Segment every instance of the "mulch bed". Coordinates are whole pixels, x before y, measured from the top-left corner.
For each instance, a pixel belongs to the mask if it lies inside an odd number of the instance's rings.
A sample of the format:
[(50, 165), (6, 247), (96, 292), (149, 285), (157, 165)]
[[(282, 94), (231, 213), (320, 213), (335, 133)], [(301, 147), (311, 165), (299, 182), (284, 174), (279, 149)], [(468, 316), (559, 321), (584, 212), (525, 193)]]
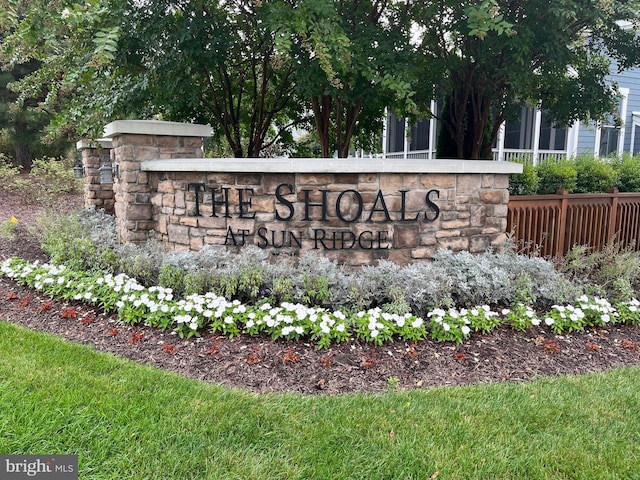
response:
[[(356, 340), (319, 351), (313, 344), (246, 336), (230, 339), (206, 333), (200, 338), (180, 339), (174, 334), (147, 327), (132, 327), (122, 324), (115, 314), (108, 314), (79, 303), (66, 304), (52, 300), (0, 276), (0, 319), (33, 329), (46, 332), (145, 364), (172, 371), (185, 376), (257, 392), (298, 392), (308, 394), (337, 394), (351, 392), (381, 392), (391, 388), (416, 389), (437, 386), (503, 382), (520, 382), (543, 376), (593, 372), (621, 366), (640, 365), (640, 327), (618, 326), (559, 336), (546, 329), (535, 329), (520, 334), (504, 327), (487, 335), (474, 335), (462, 345), (421, 341), (414, 345), (403, 342), (393, 342), (377, 347)], [(47, 259), (29, 228), (44, 209), (27, 205), (16, 195), (0, 189), (0, 224), (14, 215), (19, 221), (14, 240), (0, 237), (0, 260), (16, 255), (31, 261)], [(80, 205), (81, 199), (77, 196), (64, 197), (59, 210), (72, 210)]]

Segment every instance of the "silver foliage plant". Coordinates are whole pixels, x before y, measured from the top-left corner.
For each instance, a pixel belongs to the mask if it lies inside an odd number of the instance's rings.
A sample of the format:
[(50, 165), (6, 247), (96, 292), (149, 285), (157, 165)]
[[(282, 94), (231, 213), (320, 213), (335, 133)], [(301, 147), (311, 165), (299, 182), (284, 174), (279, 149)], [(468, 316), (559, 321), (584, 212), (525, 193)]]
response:
[(513, 305), (519, 303), (543, 306), (572, 301), (583, 293), (582, 288), (563, 275), (553, 263), (542, 258), (519, 255), (511, 243), (476, 256), (466, 252), (438, 251), (432, 261), (402, 266), (386, 261), (356, 270), (346, 268), (324, 257), (310, 253), (299, 257), (284, 255), (270, 256), (268, 252), (252, 246), (235, 253), (222, 246), (206, 246), (199, 252), (165, 252), (158, 242), (151, 241), (143, 245), (121, 245), (116, 242), (114, 219), (100, 211), (86, 210), (79, 214), (80, 221), (95, 244), (114, 252), (113, 270), (129, 274), (148, 284), (158, 281), (163, 267), (168, 266), (181, 271), (182, 290), (185, 294), (212, 291), (225, 296), (255, 301), (264, 299), (316, 305), (332, 309), (359, 311), (378, 306), (389, 311), (408, 311), (423, 316), (433, 308), (470, 307), (481, 305)]

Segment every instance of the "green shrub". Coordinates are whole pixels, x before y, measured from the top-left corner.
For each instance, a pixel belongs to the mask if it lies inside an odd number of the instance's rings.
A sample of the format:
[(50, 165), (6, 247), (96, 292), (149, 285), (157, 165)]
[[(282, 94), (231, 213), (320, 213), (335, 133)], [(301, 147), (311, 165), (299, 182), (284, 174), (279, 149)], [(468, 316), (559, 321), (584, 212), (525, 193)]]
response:
[(512, 195), (535, 195), (538, 190), (539, 181), (538, 174), (535, 168), (532, 164), (523, 161), (523, 172), (520, 174), (514, 174), (510, 175), (509, 184), (509, 193)]
[(116, 270), (119, 273), (124, 273), (139, 280), (143, 285), (148, 286), (157, 285), (160, 273), (163, 263), (163, 259), (166, 253), (163, 245), (155, 241), (151, 240), (142, 245), (130, 244), (118, 245), (113, 248), (119, 260)]
[(291, 302), (295, 299), (292, 294), (293, 288), (293, 282), (291, 278), (286, 278), (280, 277), (274, 279), (270, 293), (273, 296), (277, 303), (286, 302)]
[(605, 159), (601, 159), (597, 158), (592, 155), (584, 155), (575, 158), (575, 167), (577, 172), (575, 193), (605, 193), (617, 185), (618, 181), (618, 176), (613, 166)]
[(171, 288), (176, 295), (181, 295), (185, 289), (185, 271), (181, 268), (171, 265), (163, 265), (159, 275), (158, 282), (160, 286), (167, 288)]
[(39, 217), (37, 221), (39, 241), (44, 252), (49, 255), (53, 263), (65, 264), (72, 269), (90, 270), (93, 266), (93, 261), (97, 255), (97, 248), (91, 238), (89, 230), (80, 221), (77, 215), (59, 215), (51, 212)]
[(6, 238), (4, 239), (12, 240), (16, 238), (16, 232), (17, 224), (9, 220), (0, 223), (0, 238)]
[(558, 162), (548, 161), (539, 164), (536, 168), (539, 179), (538, 194), (554, 194), (561, 189), (566, 189), (570, 193), (575, 191), (577, 178), (577, 171), (572, 161), (568, 160), (562, 160)]
[(605, 297), (615, 300), (626, 301), (634, 297), (634, 292), (640, 281), (640, 252), (636, 252), (633, 245), (623, 247), (619, 242), (608, 242), (601, 251), (591, 251), (585, 246), (574, 246), (564, 257), (562, 263), (562, 272), (569, 278), (575, 282), (584, 284), (588, 293)]
[(11, 163), (8, 157), (0, 153), (0, 185), (5, 188), (11, 189), (15, 188), (16, 184), (15, 182), (19, 175), (20, 169)]
[(3, 187), (20, 192), (23, 201), (28, 204), (36, 203), (50, 205), (62, 194), (79, 192), (83, 181), (73, 178), (73, 160), (69, 158), (43, 158), (34, 160), (28, 177), (21, 177), (19, 168), (11, 165), (6, 157), (0, 154), (0, 179)]
[(612, 160), (612, 167), (616, 170), (618, 178), (617, 186), (621, 192), (640, 192), (640, 155), (632, 156), (628, 153)]
[(60, 158), (44, 157), (33, 161), (32, 167), (29, 175), (33, 188), (37, 189), (39, 199), (50, 202), (60, 195), (63, 194), (78, 192), (82, 184), (81, 180), (73, 178), (73, 159), (69, 157), (65, 158)]
[(166, 252), (160, 243), (151, 241), (143, 245), (118, 245), (115, 239), (115, 221), (100, 211), (86, 210), (77, 215), (46, 218), (49, 226), (42, 238), (46, 249), (56, 261), (86, 270), (99, 268), (112, 273), (125, 273), (146, 286), (161, 285), (173, 288), (177, 296), (208, 292), (249, 303), (264, 301), (274, 304), (284, 302), (299, 303), (336, 310), (363, 311), (377, 307), (388, 314), (411, 310), (415, 315), (424, 316), (433, 308), (470, 308), (480, 305), (510, 305), (518, 303), (546, 306), (574, 300), (585, 291), (584, 282), (572, 282), (551, 263), (541, 258), (518, 255), (513, 245), (506, 245), (498, 251), (475, 255), (465, 252), (455, 253), (445, 250), (439, 251), (432, 262), (411, 264), (403, 267), (386, 260), (353, 272), (325, 257), (309, 254), (298, 257), (282, 255), (270, 260), (266, 251), (250, 246), (235, 254), (222, 247), (207, 246), (199, 252)]
[(11, 158), (15, 153), (15, 146), (10, 136), (8, 129), (4, 128), (0, 128), (0, 157)]

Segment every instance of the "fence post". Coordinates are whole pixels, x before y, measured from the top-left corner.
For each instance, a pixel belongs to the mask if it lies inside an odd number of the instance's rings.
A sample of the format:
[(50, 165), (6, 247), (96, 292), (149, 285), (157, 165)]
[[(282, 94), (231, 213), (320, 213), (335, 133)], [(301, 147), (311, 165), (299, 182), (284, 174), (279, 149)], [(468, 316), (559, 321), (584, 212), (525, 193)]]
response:
[(607, 236), (607, 240), (609, 243), (613, 243), (616, 233), (615, 229), (617, 221), (618, 213), (619, 192), (618, 188), (614, 188), (609, 191), (612, 195), (612, 202), (609, 220), (608, 225)]
[(569, 198), (567, 189), (561, 189), (557, 191), (557, 195), (561, 195), (562, 196), (560, 204), (560, 214), (558, 230), (558, 237), (556, 253), (556, 257), (561, 258), (563, 257), (565, 247), (566, 227), (568, 202)]

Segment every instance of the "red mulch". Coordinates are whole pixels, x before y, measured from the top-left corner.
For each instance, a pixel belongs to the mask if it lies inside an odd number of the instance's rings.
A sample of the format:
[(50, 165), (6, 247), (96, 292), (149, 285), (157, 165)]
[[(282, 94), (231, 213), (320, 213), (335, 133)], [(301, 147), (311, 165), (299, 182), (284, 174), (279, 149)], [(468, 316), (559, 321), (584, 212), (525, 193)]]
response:
[[(413, 345), (403, 342), (395, 342), (376, 347), (356, 340), (321, 351), (306, 342), (274, 341), (267, 337), (240, 337), (232, 340), (207, 333), (201, 338), (182, 340), (170, 333), (147, 327), (132, 327), (121, 324), (117, 317), (80, 304), (67, 304), (54, 301), (0, 276), (0, 319), (49, 333), (142, 363), (173, 371), (181, 375), (258, 392), (293, 392), (332, 394), (351, 392), (379, 392), (390, 388), (413, 389), (435, 386), (503, 382), (519, 382), (542, 376), (593, 372), (621, 366), (640, 365), (640, 327), (619, 326), (560, 336), (541, 328), (519, 334), (503, 327), (488, 335), (476, 335), (461, 345), (423, 341)], [(13, 193), (0, 190), (0, 225), (14, 215), (19, 221), (15, 240), (0, 237), (0, 260), (16, 255), (26, 259), (47, 261), (29, 227), (46, 208), (29, 205)], [(79, 196), (64, 197), (57, 210), (71, 210), (81, 205)]]

